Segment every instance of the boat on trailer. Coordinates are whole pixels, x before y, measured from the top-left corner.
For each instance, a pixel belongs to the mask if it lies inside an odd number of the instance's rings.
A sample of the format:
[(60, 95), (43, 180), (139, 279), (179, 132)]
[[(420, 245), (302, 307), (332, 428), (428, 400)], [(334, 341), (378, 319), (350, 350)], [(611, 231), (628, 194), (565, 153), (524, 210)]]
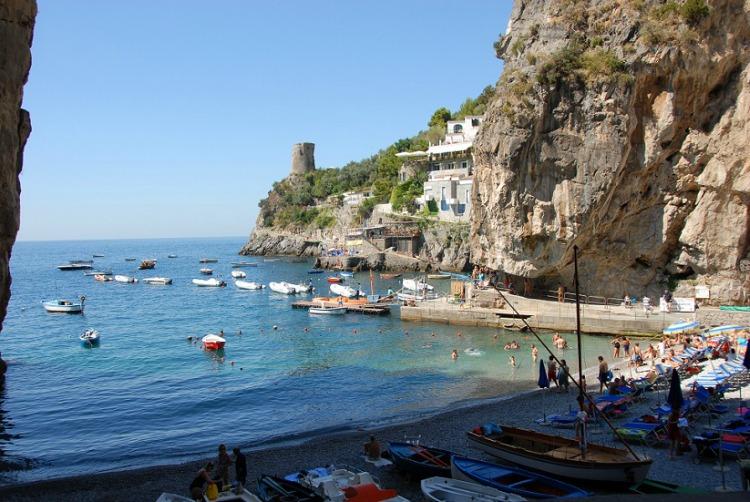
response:
[(435, 502), (521, 502), (527, 500), (520, 495), (507, 493), (491, 487), (472, 482), (464, 481), (443, 477), (432, 477), (421, 480), (421, 486), (422, 492), (428, 500)]
[(503, 466), (487, 462), (454, 455), (451, 460), (452, 479), (477, 483), (497, 489), (501, 491), (518, 495), (527, 498), (543, 499), (588, 497), (590, 493), (575, 486), (550, 477), (513, 466)]
[(554, 476), (575, 480), (633, 485), (642, 481), (646, 478), (653, 460), (648, 457), (637, 459), (628, 450), (588, 443), (583, 454), (578, 441), (560, 436), (507, 426), (495, 427), (484, 426), (468, 432), (469, 443), (479, 449), (506, 462)]

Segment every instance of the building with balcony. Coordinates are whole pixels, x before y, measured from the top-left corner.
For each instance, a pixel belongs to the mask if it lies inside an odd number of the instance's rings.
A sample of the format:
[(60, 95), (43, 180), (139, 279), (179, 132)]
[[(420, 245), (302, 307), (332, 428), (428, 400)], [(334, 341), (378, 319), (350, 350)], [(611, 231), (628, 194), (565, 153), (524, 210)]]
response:
[(426, 151), (416, 152), (403, 152), (396, 155), (405, 160), (399, 172), (399, 177), (402, 183), (419, 170), (426, 170), (429, 178), (424, 184), (424, 195), (416, 200), (420, 206), (427, 205), (443, 221), (468, 222), (471, 210), (471, 196), (473, 181), (473, 169), (474, 165), (472, 151), (473, 143), (482, 121), (481, 116), (468, 116), (461, 120), (447, 121), (445, 138), (436, 145), (430, 145)]

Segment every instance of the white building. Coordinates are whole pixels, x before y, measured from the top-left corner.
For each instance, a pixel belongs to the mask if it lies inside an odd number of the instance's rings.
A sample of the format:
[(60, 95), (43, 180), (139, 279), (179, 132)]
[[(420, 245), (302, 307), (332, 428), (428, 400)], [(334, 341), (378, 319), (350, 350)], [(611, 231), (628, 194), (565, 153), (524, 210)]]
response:
[(428, 170), (428, 179), (424, 184), (424, 195), (417, 200), (420, 206), (427, 205), (436, 211), (439, 219), (447, 221), (462, 222), (469, 221), (471, 209), (471, 196), (473, 181), (473, 169), (474, 165), (472, 151), (473, 143), (482, 121), (481, 116), (467, 116), (461, 121), (447, 121), (445, 139), (435, 145), (430, 145), (426, 152), (403, 152), (396, 155), (406, 160), (399, 173), (402, 182), (409, 178), (419, 166)]

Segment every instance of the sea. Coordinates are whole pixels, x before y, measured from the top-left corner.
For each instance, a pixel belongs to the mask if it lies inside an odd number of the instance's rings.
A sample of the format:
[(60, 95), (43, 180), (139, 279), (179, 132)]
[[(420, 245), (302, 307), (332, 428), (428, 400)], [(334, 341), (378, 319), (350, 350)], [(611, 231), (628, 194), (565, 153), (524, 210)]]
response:
[[(540, 368), (531, 361), (532, 335), (514, 331), (401, 321), (397, 305), (388, 316), (315, 316), (291, 306), (294, 301), (313, 296), (284, 296), (266, 289), (251, 292), (233, 287), (231, 262), (252, 260), (258, 266), (245, 269), (247, 280), (305, 282), (312, 279), (318, 294), (328, 295), (327, 273), (311, 275), (312, 259), (237, 256), (244, 238), (227, 238), (36, 242), (17, 242), (11, 258), (12, 295), (0, 338), (0, 350), (8, 365), (5, 388), (0, 391), (0, 484), (182, 462), (211, 456), (220, 442), (251, 450), (325, 434), (413, 420), (536, 387)], [(169, 286), (99, 282), (79, 271), (60, 271), (55, 266), (95, 255), (94, 267), (137, 277), (166, 276), (174, 280)], [(54, 299), (75, 299), (86, 296), (84, 315), (46, 313), (41, 302)], [(583, 336), (584, 367), (595, 366), (597, 355), (610, 353), (607, 337)], [(223, 330), (228, 343), (222, 352), (207, 352), (191, 340)], [(190, 283), (206, 265), (229, 284), (224, 288), (201, 288)], [(576, 336), (563, 333), (571, 348), (558, 352), (575, 371)], [(102, 335), (98, 347), (83, 346), (77, 337), (89, 327)], [(400, 288), (400, 280), (381, 280), (376, 272), (373, 286), (376, 292)], [(347, 283), (371, 290), (369, 273), (357, 273)], [(137, 271), (140, 259), (156, 258), (155, 270)], [(522, 345), (518, 351), (503, 350), (511, 339)], [(437, 290), (447, 292), (450, 281), (434, 281)], [(200, 258), (216, 258), (218, 263), (200, 264)], [(518, 360), (515, 368), (510, 363), (511, 354)], [(451, 359), (454, 348), (460, 357)], [(542, 335), (548, 343), (552, 333)]]

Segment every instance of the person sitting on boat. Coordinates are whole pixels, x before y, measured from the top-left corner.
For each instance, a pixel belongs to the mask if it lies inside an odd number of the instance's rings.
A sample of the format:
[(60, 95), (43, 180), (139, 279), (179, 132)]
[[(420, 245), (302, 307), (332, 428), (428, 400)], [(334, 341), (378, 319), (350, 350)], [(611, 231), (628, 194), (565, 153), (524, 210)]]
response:
[(192, 499), (198, 501), (204, 501), (204, 493), (206, 484), (215, 482), (215, 480), (211, 478), (209, 474), (213, 469), (214, 465), (212, 462), (208, 462), (204, 467), (199, 470), (196, 476), (191, 483), (189, 487)]
[(368, 460), (376, 460), (380, 459), (381, 455), (381, 448), (379, 444), (374, 435), (371, 435), (369, 441), (364, 444), (364, 452)]

